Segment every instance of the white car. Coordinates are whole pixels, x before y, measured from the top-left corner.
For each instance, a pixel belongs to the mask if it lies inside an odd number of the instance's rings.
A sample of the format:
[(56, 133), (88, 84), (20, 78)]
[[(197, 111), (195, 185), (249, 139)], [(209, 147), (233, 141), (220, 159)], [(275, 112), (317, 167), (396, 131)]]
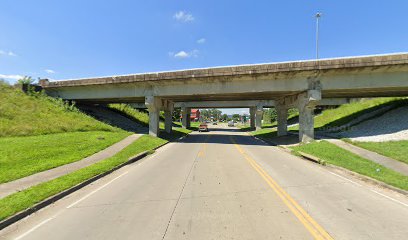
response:
[(232, 120), (228, 122), (228, 126), (230, 127), (234, 127), (234, 120), (233, 122)]

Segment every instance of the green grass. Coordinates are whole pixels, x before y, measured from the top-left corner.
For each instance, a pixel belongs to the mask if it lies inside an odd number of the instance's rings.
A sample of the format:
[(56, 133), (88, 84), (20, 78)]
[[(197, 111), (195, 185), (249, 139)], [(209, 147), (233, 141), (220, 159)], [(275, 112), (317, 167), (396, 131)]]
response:
[(363, 142), (351, 141), (351, 143), (355, 145), (366, 149), (372, 151), (376, 152), (380, 154), (408, 164), (408, 141), (406, 140), (404, 141), (399, 141), (377, 142)]
[(321, 115), (315, 117), (315, 129), (324, 129), (328, 127), (337, 127), (341, 126), (362, 115), (376, 110), (383, 107), (390, 105), (395, 105), (395, 107), (407, 104), (407, 100), (400, 98), (377, 98), (373, 99), (367, 99), (360, 101), (342, 105), (339, 107), (334, 109), (330, 109), (323, 111)]
[(97, 132), (77, 132), (53, 134), (23, 137), (10, 137), (0, 138), (0, 183), (4, 183), (34, 174), (46, 170), (80, 160), (95, 153), (100, 151), (131, 134), (123, 131), (119, 132), (107, 132), (99, 131)]
[(314, 142), (298, 146), (292, 148), (295, 152), (300, 151), (313, 155), (321, 159), (326, 161), (327, 163), (339, 166), (358, 173), (364, 175), (365, 175), (393, 186), (404, 190), (408, 190), (408, 176), (403, 175), (385, 167), (381, 165), (371, 161), (354, 154), (326, 141), (322, 141), (318, 142)]
[(110, 170), (115, 167), (127, 161), (130, 157), (142, 152), (145, 151), (151, 150), (165, 143), (165, 140), (145, 135), (140, 138), (117, 154), (112, 157), (82, 169), (47, 182), (37, 185), (25, 190), (10, 195), (0, 200), (0, 220), (2, 220), (34, 205), (47, 198), (65, 190), (95, 176)]
[(147, 112), (136, 109), (127, 104), (110, 104), (107, 106), (111, 109), (116, 111), (125, 116), (130, 118), (135, 121), (144, 126), (148, 126), (149, 124), (149, 117)]
[(40, 94), (36, 96), (31, 96), (24, 93), (21, 90), (0, 82), (0, 137), (15, 136), (21, 136), (40, 135), (54, 133), (82, 131), (121, 131), (104, 123), (98, 121), (82, 113), (74, 107), (67, 105), (61, 100), (56, 99)]
[(277, 130), (275, 129), (271, 129), (265, 128), (257, 131), (253, 131), (251, 134), (256, 137), (258, 137), (265, 140), (270, 140), (277, 136)]

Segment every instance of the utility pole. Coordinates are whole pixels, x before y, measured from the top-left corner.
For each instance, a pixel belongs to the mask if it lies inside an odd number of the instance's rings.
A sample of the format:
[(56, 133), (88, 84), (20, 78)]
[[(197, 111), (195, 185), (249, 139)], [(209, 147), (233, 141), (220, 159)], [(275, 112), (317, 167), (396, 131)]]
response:
[(315, 16), (316, 18), (316, 59), (319, 59), (319, 20), (322, 15), (322, 13), (318, 12), (317, 12)]

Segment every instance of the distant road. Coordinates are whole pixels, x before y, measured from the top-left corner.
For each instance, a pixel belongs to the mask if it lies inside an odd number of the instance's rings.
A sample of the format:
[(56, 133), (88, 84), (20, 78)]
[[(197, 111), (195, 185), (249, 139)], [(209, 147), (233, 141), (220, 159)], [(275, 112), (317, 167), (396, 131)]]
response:
[(0, 239), (96, 239), (195, 239), (346, 239), (408, 239), (408, 199), (396, 194), (373, 189), (365, 184), (348, 180), (324, 167), (300, 159), (289, 154), (277, 147), (268, 146), (244, 133), (231, 128), (219, 126), (209, 126), (213, 129), (208, 133), (194, 133), (181, 142), (168, 144), (149, 157), (135, 164), (128, 166), (73, 194), (51, 206), (0, 232)]

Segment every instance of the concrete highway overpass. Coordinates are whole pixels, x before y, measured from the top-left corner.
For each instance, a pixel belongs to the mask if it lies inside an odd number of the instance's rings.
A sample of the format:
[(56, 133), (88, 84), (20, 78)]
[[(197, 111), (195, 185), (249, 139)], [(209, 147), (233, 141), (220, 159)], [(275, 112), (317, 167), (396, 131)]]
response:
[(149, 131), (151, 135), (157, 135), (159, 131), (159, 110), (165, 111), (166, 121), (166, 131), (171, 132), (171, 113), (174, 107), (181, 107), (184, 115), (183, 127), (189, 127), (188, 116), (192, 107), (250, 107), (251, 122), (260, 128), (262, 115), (264, 107), (276, 107), (278, 115), (278, 134), (283, 136), (287, 133), (286, 129), (287, 109), (296, 106), (299, 110), (299, 137), (301, 141), (308, 141), (314, 137), (313, 123), (313, 111), (315, 106), (321, 104), (336, 104), (344, 102), (349, 98), (395, 96), (408, 96), (408, 53), (300, 61), (207, 68), (174, 71), (67, 80), (50, 82), (46, 79), (41, 80), (40, 84), (49, 95), (82, 103), (132, 103), (134, 107), (147, 108), (150, 116)]

